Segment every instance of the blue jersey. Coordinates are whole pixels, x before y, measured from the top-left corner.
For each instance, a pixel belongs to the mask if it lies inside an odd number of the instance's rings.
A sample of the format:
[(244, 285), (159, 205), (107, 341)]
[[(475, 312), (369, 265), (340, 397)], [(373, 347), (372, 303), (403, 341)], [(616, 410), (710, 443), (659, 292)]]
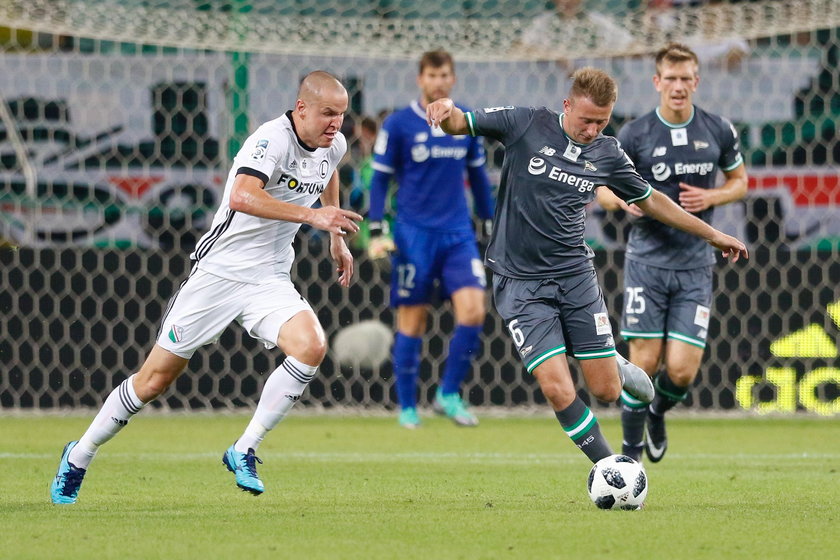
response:
[(441, 231), (472, 231), (472, 221), (465, 191), (465, 181), (468, 174), (477, 213), (482, 220), (492, 218), (494, 210), (488, 181), (483, 166), (486, 158), (480, 138), (447, 135), (439, 127), (431, 128), (426, 121), (426, 113), (415, 100), (411, 105), (390, 115), (383, 123), (375, 142), (369, 218), (374, 221), (382, 220), (385, 195), (390, 177), (395, 177), (398, 185), (396, 193), (396, 222)]

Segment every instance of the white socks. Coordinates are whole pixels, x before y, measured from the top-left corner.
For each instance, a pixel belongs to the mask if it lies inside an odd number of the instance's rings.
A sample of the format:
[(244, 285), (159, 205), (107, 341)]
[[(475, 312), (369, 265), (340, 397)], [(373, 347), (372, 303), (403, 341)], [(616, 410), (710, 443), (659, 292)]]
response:
[(115, 436), (128, 422), (131, 417), (139, 412), (145, 404), (137, 397), (133, 385), (134, 374), (115, 388), (108, 397), (88, 429), (70, 453), (68, 461), (78, 468), (87, 469), (100, 446)]
[(237, 441), (234, 447), (237, 452), (246, 453), (249, 448), (256, 450), (268, 431), (272, 429), (282, 420), (297, 401), (317, 371), (317, 366), (306, 365), (289, 355), (282, 364), (270, 375), (265, 384), (254, 416), (242, 435)]

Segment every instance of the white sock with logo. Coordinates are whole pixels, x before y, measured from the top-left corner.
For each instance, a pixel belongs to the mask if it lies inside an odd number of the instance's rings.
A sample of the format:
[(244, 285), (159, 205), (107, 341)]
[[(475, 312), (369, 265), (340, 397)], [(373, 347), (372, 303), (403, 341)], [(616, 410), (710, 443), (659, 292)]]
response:
[(134, 389), (133, 382), (134, 374), (117, 386), (108, 397), (88, 429), (76, 445), (71, 451), (68, 459), (70, 463), (79, 468), (87, 469), (100, 446), (111, 439), (127, 424), (131, 417), (139, 412), (145, 404), (138, 397)]
[(280, 422), (299, 399), (301, 395), (317, 371), (317, 366), (307, 365), (289, 355), (284, 361), (268, 378), (263, 389), (255, 414), (241, 437), (237, 441), (234, 447), (237, 452), (246, 453), (249, 448), (256, 450), (268, 432)]

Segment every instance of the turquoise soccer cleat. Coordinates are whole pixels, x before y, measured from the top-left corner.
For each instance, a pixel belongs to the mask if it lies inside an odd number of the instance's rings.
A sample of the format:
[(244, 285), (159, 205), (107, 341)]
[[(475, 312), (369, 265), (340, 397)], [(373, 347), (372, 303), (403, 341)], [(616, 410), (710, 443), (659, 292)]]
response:
[(477, 426), (479, 422), (476, 416), (469, 412), (460, 395), (456, 393), (445, 395), (438, 389), (435, 396), (433, 407), (436, 413), (444, 415), (452, 419), (456, 425), (464, 427), (470, 427)]
[(398, 419), (399, 425), (408, 429), (414, 429), (419, 428), (421, 423), (416, 408), (412, 407), (406, 407), (400, 411)]
[(78, 441), (71, 441), (65, 445), (56, 475), (50, 486), (50, 492), (52, 503), (57, 504), (72, 504), (76, 503), (77, 497), (81, 484), (86, 473), (86, 469), (79, 468), (71, 464), (68, 459), (70, 451), (74, 448)]
[(234, 445), (231, 445), (224, 454), (222, 460), (229, 471), (234, 473), (237, 485), (242, 490), (258, 495), (264, 492), (264, 485), (257, 474), (256, 469), (256, 463), (263, 463), (255, 454), (254, 450), (249, 448), (247, 453), (242, 453), (235, 450)]

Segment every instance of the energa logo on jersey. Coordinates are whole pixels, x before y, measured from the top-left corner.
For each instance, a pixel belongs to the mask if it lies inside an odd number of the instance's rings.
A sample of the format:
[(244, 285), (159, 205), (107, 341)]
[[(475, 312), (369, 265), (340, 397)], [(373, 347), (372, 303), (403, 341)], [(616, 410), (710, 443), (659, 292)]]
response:
[[(695, 174), (704, 176), (715, 171), (715, 164), (711, 162), (701, 162), (697, 163), (675, 163), (673, 173), (677, 175), (682, 175)], [(651, 167), (651, 171), (655, 180), (659, 181), (663, 181), (669, 178), (672, 174), (671, 168), (664, 162), (660, 162), (655, 164)]]
[(575, 187), (581, 193), (593, 190), (596, 184), (592, 181), (567, 172), (558, 167), (553, 165), (549, 167), (547, 163), (543, 158), (537, 157), (532, 157), (529, 162), (528, 169), (529, 174), (536, 176), (544, 175), (546, 172), (549, 179)]

